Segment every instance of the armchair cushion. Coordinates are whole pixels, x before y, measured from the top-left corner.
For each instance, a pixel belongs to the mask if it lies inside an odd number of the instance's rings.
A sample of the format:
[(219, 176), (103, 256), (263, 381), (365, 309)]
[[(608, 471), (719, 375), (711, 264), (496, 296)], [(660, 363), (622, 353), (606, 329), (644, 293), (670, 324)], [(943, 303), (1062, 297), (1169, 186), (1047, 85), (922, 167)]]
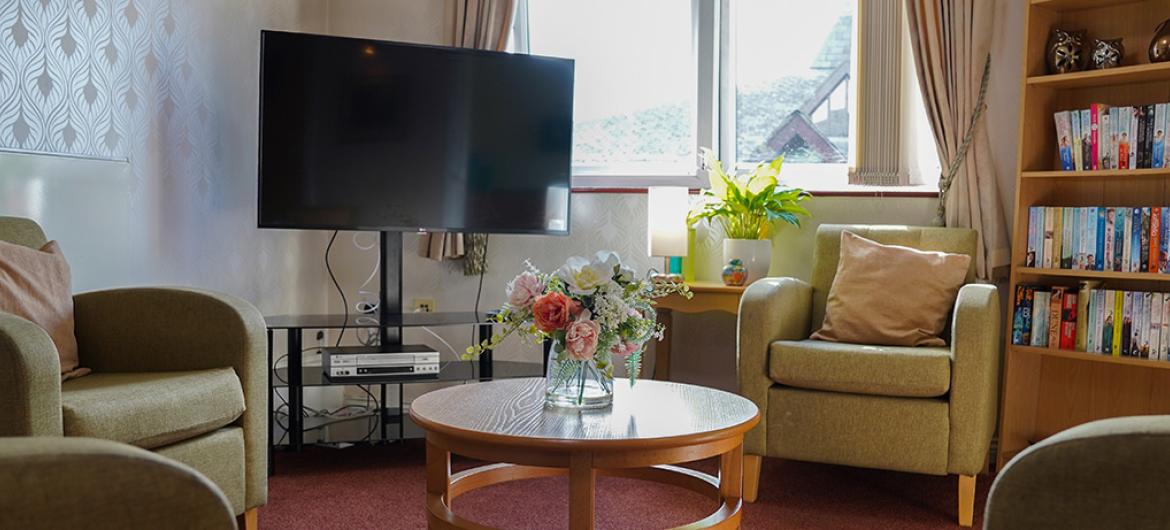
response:
[(216, 430), (237, 420), (245, 409), (242, 387), (233, 369), (226, 368), (176, 372), (126, 373), (95, 373), (83, 378), (67, 381), (62, 386), (63, 425), (66, 436), (92, 437), (117, 441), (148, 449), (160, 447)]
[(26, 319), (45, 329), (52, 340), (58, 353), (62, 377), (66, 378), (84, 375), (89, 370), (79, 368), (78, 347), (74, 332), (74, 315), (70, 273), (69, 267), (56, 241), (48, 242), (38, 250), (0, 240), (0, 310)]
[(950, 390), (951, 370), (951, 350), (943, 347), (873, 346), (811, 340), (789, 341), (774, 341), (770, 346), (769, 375), (773, 381), (790, 387), (892, 397), (936, 397), (945, 395)]

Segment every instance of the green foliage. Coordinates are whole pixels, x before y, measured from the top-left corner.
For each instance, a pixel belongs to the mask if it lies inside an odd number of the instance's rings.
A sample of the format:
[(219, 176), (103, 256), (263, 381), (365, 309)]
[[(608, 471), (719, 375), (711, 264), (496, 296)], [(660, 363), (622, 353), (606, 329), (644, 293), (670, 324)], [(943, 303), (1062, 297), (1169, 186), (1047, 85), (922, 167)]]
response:
[(702, 149), (710, 179), (711, 187), (702, 193), (702, 201), (688, 215), (688, 224), (692, 225), (701, 220), (720, 223), (728, 237), (734, 239), (766, 239), (770, 237), (771, 228), (774, 222), (781, 221), (799, 227), (801, 217), (809, 217), (810, 213), (800, 204), (810, 198), (811, 194), (799, 188), (789, 188), (781, 186), (777, 177), (783, 162), (783, 155), (768, 162), (762, 162), (744, 177), (737, 177), (726, 173), (722, 164), (709, 149)]

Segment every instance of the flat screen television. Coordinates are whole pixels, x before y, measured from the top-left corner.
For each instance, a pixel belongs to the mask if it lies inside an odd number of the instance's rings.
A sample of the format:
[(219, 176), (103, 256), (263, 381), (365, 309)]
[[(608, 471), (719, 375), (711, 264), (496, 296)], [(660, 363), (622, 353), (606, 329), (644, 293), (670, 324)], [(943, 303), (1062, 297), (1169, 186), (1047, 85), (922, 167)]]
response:
[(430, 229), (470, 232), (568, 234), (574, 66), (572, 60), (524, 55), (266, 30), (261, 35), (258, 220), (261, 228), (337, 229), (399, 231)]

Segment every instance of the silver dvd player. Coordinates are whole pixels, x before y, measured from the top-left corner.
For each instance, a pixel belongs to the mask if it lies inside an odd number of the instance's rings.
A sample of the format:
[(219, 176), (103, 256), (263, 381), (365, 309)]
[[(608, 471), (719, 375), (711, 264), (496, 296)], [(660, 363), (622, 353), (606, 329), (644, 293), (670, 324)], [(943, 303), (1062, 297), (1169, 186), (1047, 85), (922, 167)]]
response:
[(367, 346), (326, 348), (322, 349), (322, 362), (325, 375), (333, 381), (343, 380), (362, 381), (379, 379), (416, 378), (438, 378), (440, 369), (440, 354), (433, 349), (423, 345), (393, 345), (384, 349), (378, 346), (368, 347)]

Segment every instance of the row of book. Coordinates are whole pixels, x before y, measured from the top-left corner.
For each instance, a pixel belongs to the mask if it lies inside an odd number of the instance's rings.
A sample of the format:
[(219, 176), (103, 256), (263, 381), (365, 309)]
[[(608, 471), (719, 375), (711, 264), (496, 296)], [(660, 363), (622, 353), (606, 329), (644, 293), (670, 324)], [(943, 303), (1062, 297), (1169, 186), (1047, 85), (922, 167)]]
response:
[(1127, 291), (1100, 288), (1099, 282), (1083, 282), (1079, 291), (1060, 286), (1020, 285), (1016, 288), (1013, 316), (1012, 340), (1013, 344), (1106, 354), (1118, 357), (1135, 357), (1170, 361), (1170, 293)]
[(1092, 170), (1154, 168), (1170, 167), (1170, 150), (1166, 149), (1168, 103), (1113, 107), (1105, 104), (1093, 104), (1087, 109), (1061, 111), (1054, 114), (1060, 162), (1063, 170)]
[(1097, 271), (1170, 273), (1170, 207), (1055, 207), (1035, 206), (1029, 208), (1028, 236), (1025, 266), (1030, 267)]

